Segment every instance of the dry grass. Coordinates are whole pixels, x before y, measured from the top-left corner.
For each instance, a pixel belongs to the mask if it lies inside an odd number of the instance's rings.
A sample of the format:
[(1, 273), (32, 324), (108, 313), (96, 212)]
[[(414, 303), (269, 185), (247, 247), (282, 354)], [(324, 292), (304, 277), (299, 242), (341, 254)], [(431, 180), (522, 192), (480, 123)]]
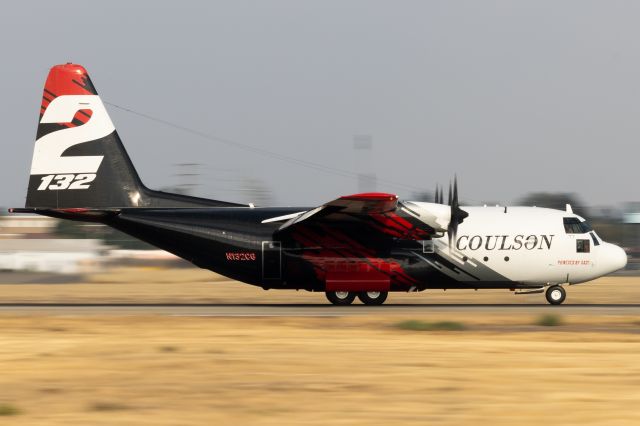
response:
[(436, 330), (408, 331), (389, 326), (398, 322), (396, 317), (290, 318), (138, 317), (0, 316), (0, 354), (2, 398), (24, 410), (17, 416), (3, 417), (2, 426), (32, 424), (61, 425), (75, 424), (182, 425), (228, 424), (267, 425), (299, 424), (314, 425), (338, 424), (469, 425), (488, 423), (496, 425), (639, 424), (640, 336), (635, 317), (606, 317), (593, 326), (590, 318), (576, 316), (562, 331), (532, 326), (535, 316), (494, 315), (477, 318), (477, 314), (438, 314), (413, 319), (422, 323), (461, 322), (469, 327), (462, 333)]

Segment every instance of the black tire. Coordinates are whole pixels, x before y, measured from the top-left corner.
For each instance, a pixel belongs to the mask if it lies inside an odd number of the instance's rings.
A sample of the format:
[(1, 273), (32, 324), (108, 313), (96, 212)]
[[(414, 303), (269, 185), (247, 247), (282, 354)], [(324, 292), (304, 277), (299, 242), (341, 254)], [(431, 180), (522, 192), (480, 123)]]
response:
[(549, 287), (546, 291), (545, 296), (549, 304), (556, 305), (560, 305), (565, 301), (566, 297), (566, 292), (562, 286), (558, 285), (554, 285)]
[(358, 292), (358, 297), (361, 302), (366, 305), (382, 305), (386, 300), (389, 292)]
[(348, 292), (332, 291), (330, 292), (325, 292), (326, 297), (331, 303), (335, 305), (342, 306), (350, 305), (355, 300), (356, 294), (353, 292)]

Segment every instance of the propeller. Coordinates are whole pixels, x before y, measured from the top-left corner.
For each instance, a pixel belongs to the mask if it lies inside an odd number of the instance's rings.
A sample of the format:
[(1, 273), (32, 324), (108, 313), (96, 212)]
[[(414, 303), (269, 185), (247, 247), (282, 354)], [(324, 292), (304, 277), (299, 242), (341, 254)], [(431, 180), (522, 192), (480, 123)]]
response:
[(437, 183), (436, 186), (434, 194), (434, 203), (439, 204), (443, 203), (442, 202), (442, 190)]
[(457, 176), (454, 176), (453, 190), (450, 183), (449, 192), (449, 206), (451, 207), (451, 211), (450, 220), (447, 231), (449, 242), (449, 247), (452, 247), (451, 243), (456, 240), (458, 225), (462, 223), (469, 215), (466, 211), (462, 210), (459, 205), (458, 197)]

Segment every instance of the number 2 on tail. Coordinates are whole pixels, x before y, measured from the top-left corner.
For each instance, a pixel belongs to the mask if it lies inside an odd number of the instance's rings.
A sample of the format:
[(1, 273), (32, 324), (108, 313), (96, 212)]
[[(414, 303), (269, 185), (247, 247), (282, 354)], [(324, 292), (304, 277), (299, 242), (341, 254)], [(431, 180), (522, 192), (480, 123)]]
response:
[(38, 191), (47, 190), (85, 189), (91, 188), (89, 184), (95, 180), (97, 174), (61, 174), (57, 175), (49, 175), (41, 177), (41, 183), (37, 189)]

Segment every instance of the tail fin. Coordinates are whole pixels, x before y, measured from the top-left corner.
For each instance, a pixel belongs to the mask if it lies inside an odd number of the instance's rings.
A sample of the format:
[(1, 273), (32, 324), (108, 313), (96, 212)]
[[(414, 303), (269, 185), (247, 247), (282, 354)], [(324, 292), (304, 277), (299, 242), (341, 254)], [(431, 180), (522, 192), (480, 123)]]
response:
[(81, 208), (162, 207), (230, 206), (236, 204), (150, 190), (143, 185), (85, 68), (79, 65), (68, 63), (51, 68), (45, 84), (27, 194), (26, 207), (58, 209)]

